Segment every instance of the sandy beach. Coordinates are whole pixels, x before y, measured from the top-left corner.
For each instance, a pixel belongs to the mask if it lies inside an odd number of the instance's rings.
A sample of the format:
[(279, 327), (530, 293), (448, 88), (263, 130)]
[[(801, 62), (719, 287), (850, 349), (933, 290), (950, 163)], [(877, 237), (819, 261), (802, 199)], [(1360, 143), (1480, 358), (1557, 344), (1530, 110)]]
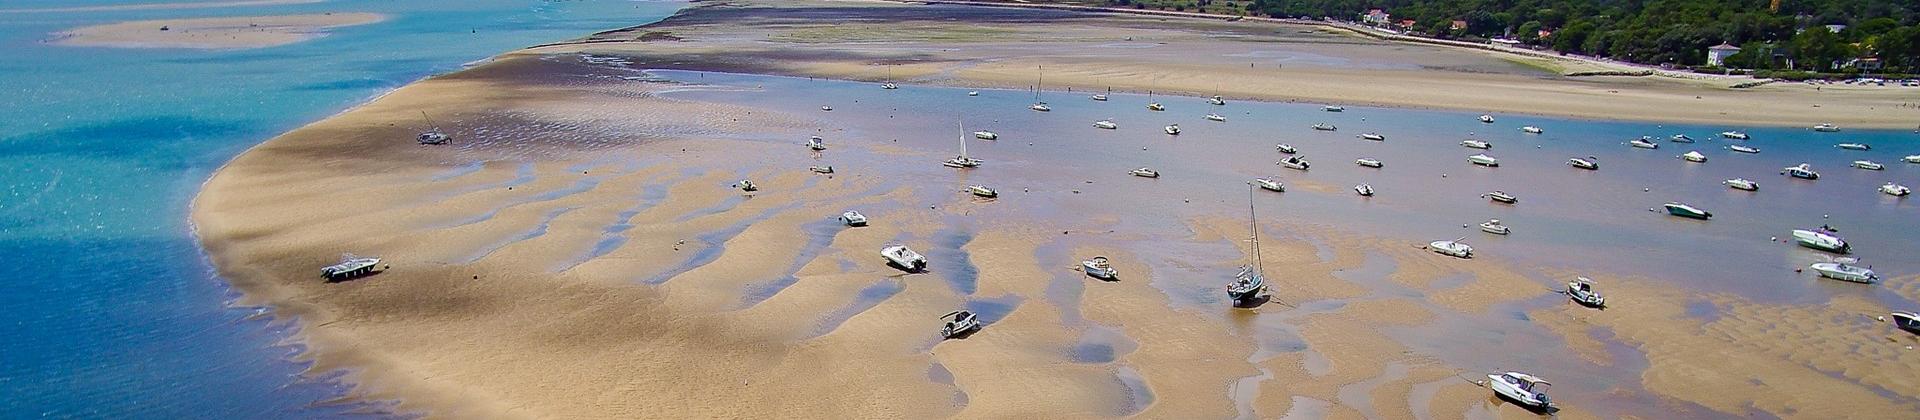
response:
[(294, 43), (325, 36), (329, 29), (375, 23), (384, 20), (384, 16), (374, 13), (326, 13), (320, 14), (145, 20), (80, 27), (54, 34), (53, 44), (83, 47), (220, 49), (241, 49), (269, 47)]
[[(1830, 305), (1780, 303), (1670, 286), (1661, 279), (1518, 262), (1497, 256), (1458, 260), (1423, 250), (1418, 239), (1367, 233), (1265, 207), (1259, 223), (1264, 271), (1281, 283), (1265, 306), (1235, 309), (1221, 302), (1219, 277), (1247, 261), (1247, 197), (1148, 197), (1126, 206), (1088, 206), (1079, 201), (1117, 188), (1090, 179), (1073, 187), (936, 167), (953, 143), (947, 129), (907, 126), (913, 112), (848, 98), (831, 113), (774, 101), (686, 99), (775, 89), (663, 79), (634, 69), (679, 69), (1018, 90), (1040, 81), (1051, 90), (1130, 92), (1635, 120), (1765, 125), (1911, 126), (1915, 111), (1895, 108), (1907, 91), (1770, 86), (1735, 91), (1694, 81), (1563, 77), (1483, 52), (1375, 41), (1308, 27), (960, 6), (929, 7), (877, 2), (704, 3), (660, 23), (502, 55), (470, 69), (421, 81), (254, 147), (216, 172), (193, 202), (192, 222), (212, 261), (244, 298), (299, 328), (314, 375), (344, 371), (357, 399), (397, 402), (396, 410), (441, 418), (1010, 418), (1533, 418), (1538, 415), (1476, 385), (1496, 368), (1562, 369), (1559, 417), (1892, 418), (1918, 410), (1920, 353), (1900, 349), (1920, 342), (1864, 315), (1891, 310), (1878, 301), (1842, 295)], [(164, 41), (226, 49), (298, 41), (317, 28), (377, 21), (379, 16), (290, 17), (240, 43)], [(1557, 283), (1577, 275), (1595, 277), (1621, 305), (1603, 312), (1566, 303)], [(315, 272), (344, 253), (380, 256), (385, 271), (350, 281), (326, 282)], [(997, 152), (988, 165), (1046, 168), (1049, 154), (1017, 153), (1019, 132), (976, 147)], [(940, 315), (960, 308), (980, 313), (988, 326), (964, 339), (940, 340)], [(876, 255), (889, 242), (928, 254), (929, 271), (904, 274)], [(95, 32), (94, 42), (159, 44), (143, 22)], [(1095, 281), (1073, 267), (1096, 254), (1114, 260), (1119, 281)], [(1345, 186), (1302, 179), (1287, 197), (1348, 196)], [(172, 26), (182, 34), (249, 30), (245, 19)], [(998, 200), (956, 193), (962, 184), (1000, 181)], [(455, 136), (450, 145), (425, 146), (412, 139), (437, 124)], [(1920, 298), (1920, 281), (1905, 275), (1884, 285), (1906, 299)], [(1556, 349), (1504, 360), (1485, 343)], [(833, 217), (851, 208), (875, 218), (871, 227), (845, 228)], [(799, 143), (811, 134), (828, 138), (829, 150), (810, 154)], [(748, 194), (731, 186), (745, 178), (761, 188)], [(828, 163), (839, 170), (828, 176), (806, 169)]]

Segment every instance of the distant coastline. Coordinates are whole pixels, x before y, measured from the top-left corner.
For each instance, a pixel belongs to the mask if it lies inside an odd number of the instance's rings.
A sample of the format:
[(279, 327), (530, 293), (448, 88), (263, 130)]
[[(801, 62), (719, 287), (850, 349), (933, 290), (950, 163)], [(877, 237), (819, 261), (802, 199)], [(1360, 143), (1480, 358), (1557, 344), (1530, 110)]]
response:
[(375, 13), (323, 13), (295, 15), (165, 19), (131, 21), (81, 27), (56, 33), (50, 43), (78, 47), (212, 49), (244, 49), (270, 47), (305, 41), (324, 36), (329, 29), (370, 24), (386, 20), (386, 16)]

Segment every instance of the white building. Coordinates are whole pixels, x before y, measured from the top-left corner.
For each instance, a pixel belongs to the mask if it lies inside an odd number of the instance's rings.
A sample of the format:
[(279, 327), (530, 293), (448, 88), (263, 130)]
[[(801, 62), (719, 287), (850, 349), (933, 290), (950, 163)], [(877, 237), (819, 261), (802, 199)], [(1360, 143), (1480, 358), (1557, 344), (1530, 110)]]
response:
[(1739, 47), (1724, 43), (1708, 48), (1707, 61), (1708, 66), (1724, 66), (1724, 60), (1740, 51)]

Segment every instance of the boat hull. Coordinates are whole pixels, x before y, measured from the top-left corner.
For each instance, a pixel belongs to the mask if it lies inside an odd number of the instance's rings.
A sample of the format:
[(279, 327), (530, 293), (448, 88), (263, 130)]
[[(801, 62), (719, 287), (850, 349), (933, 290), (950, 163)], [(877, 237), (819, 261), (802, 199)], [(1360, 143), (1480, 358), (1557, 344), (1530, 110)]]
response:
[(1687, 218), (1702, 220), (1709, 220), (1712, 216), (1711, 212), (1689, 207), (1669, 204), (1664, 206), (1670, 215)]

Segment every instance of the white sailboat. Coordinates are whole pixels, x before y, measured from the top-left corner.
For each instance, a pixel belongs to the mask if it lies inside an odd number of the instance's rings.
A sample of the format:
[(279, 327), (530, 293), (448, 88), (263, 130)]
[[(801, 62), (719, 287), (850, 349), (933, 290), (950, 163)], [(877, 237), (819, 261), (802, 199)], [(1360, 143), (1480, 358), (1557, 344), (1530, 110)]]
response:
[[(942, 165), (954, 168), (960, 168), (965, 169), (978, 167), (984, 162), (979, 159), (970, 157), (967, 151), (967, 144), (965, 135), (963, 134), (959, 137), (960, 151), (959, 155), (943, 162)], [(963, 128), (958, 121), (956, 121), (961, 133), (965, 133)]]
[(1149, 102), (1146, 106), (1147, 109), (1151, 111), (1164, 111), (1165, 107), (1161, 104), (1153, 100), (1153, 92), (1149, 90)]
[(1258, 239), (1258, 233), (1257, 214), (1254, 209), (1253, 190), (1253, 185), (1249, 184), (1249, 209), (1251, 233), (1249, 258), (1247, 262), (1227, 287), (1227, 295), (1235, 305), (1258, 299), (1265, 295), (1268, 291), (1263, 272)]
[(1044, 72), (1042, 67), (1038, 73), (1038, 75), (1036, 84), (1033, 90), (1034, 92), (1034, 103), (1029, 108), (1032, 110), (1040, 112), (1046, 112), (1051, 111), (1050, 106), (1045, 102), (1041, 100), (1040, 95), (1044, 80)]

